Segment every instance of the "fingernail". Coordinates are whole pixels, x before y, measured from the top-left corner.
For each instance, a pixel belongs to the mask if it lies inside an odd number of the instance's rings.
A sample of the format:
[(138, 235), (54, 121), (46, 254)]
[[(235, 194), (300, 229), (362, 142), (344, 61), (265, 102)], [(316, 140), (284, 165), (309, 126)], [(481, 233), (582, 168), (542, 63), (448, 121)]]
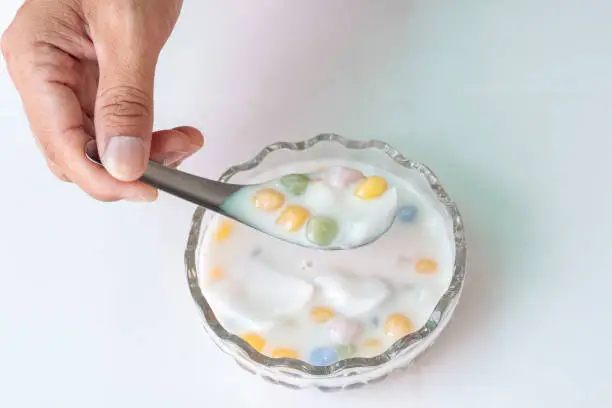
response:
[(177, 151), (175, 152), (169, 152), (165, 154), (165, 155), (161, 157), (161, 164), (167, 167), (171, 167), (176, 165), (185, 159), (193, 153), (185, 151)]
[(143, 142), (141, 138), (129, 136), (115, 136), (110, 138), (102, 157), (102, 161), (104, 166), (111, 175), (117, 179), (123, 181), (132, 181), (138, 179), (144, 171), (147, 163), (146, 150)]
[(151, 188), (152, 189), (148, 189), (144, 192), (140, 192), (137, 194), (130, 196), (123, 198), (127, 201), (134, 202), (152, 202), (157, 200), (158, 196), (158, 190)]
[(190, 144), (190, 151), (194, 153), (200, 150), (203, 146), (204, 145), (194, 144)]

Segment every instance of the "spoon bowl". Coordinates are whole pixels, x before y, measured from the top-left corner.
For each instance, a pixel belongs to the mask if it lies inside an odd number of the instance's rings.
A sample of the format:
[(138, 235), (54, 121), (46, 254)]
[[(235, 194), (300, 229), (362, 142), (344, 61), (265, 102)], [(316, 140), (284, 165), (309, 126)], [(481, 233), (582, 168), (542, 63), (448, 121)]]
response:
[[(267, 186), (274, 181), (259, 184), (245, 185), (226, 183), (204, 178), (175, 169), (166, 167), (153, 161), (149, 161), (146, 169), (139, 181), (172, 195), (213, 211), (278, 239), (303, 247), (334, 251), (358, 248), (373, 243), (388, 231), (395, 218), (395, 207), (391, 216), (385, 218), (374, 233), (367, 234), (357, 241), (343, 244), (318, 245), (304, 239), (300, 240), (291, 235), (279, 232), (278, 228), (268, 228), (260, 223), (254, 222), (253, 217), (248, 215), (243, 206), (235, 204), (246, 197), (250, 197), (251, 193)], [(95, 141), (91, 141), (86, 145), (85, 154), (90, 161), (97, 165), (102, 166)], [(353, 220), (356, 222), (364, 220)]]

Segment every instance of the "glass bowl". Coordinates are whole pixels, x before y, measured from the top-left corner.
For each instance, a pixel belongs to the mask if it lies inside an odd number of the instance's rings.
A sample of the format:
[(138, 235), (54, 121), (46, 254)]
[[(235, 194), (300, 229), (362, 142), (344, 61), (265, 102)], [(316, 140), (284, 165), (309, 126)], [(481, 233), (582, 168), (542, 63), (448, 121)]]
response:
[(217, 346), (226, 353), (232, 356), (241, 367), (271, 382), (293, 388), (315, 387), (324, 390), (350, 389), (381, 380), (397, 369), (406, 367), (417, 357), (430, 347), (449, 321), (458, 302), (464, 282), (466, 259), (466, 244), (461, 216), (456, 205), (449, 197), (432, 171), (424, 165), (403, 156), (399, 151), (382, 141), (354, 141), (335, 134), (322, 134), (308, 140), (296, 143), (280, 142), (266, 146), (253, 158), (243, 163), (231, 167), (218, 179), (225, 182), (248, 183), (249, 179), (263, 172), (293, 161), (329, 159), (346, 159), (368, 163), (417, 183), (433, 195), (448, 218), (448, 236), (453, 239), (455, 248), (453, 274), (446, 292), (442, 295), (426, 323), (418, 330), (395, 342), (390, 348), (378, 355), (370, 358), (359, 357), (349, 358), (324, 367), (312, 365), (303, 361), (291, 359), (274, 359), (261, 354), (239, 337), (225, 330), (219, 322), (201, 290), (199, 280), (199, 261), (200, 243), (215, 214), (200, 207), (194, 213), (185, 254), (186, 269), (189, 287), (193, 298), (204, 317), (204, 327)]

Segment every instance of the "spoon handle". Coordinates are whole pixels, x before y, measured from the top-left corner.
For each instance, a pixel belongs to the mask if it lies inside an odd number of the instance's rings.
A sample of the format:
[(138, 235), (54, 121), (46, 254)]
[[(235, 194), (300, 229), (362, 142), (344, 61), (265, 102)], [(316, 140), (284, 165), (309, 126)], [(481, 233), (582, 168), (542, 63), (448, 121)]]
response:
[[(224, 201), (231, 195), (242, 187), (241, 185), (230, 184), (204, 178), (200, 177), (174, 169), (166, 167), (150, 160), (143, 175), (139, 180), (160, 190), (198, 205), (222, 214), (226, 213), (221, 207)], [(102, 166), (95, 142), (91, 141), (86, 145), (85, 152), (86, 157), (95, 164)]]
[(223, 212), (220, 207), (223, 203), (230, 195), (239, 190), (241, 186), (216, 181), (200, 177), (174, 169), (166, 167), (150, 160), (147, 168), (140, 180), (145, 183), (177, 197), (181, 198), (216, 212)]

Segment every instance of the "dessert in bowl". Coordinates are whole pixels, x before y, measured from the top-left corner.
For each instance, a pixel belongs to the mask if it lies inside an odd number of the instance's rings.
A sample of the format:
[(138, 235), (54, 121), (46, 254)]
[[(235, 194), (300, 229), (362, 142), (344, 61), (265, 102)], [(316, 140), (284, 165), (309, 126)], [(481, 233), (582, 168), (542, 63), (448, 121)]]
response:
[(195, 211), (185, 256), (191, 293), (204, 316), (205, 327), (216, 344), (246, 369), (270, 381), (296, 388), (315, 387), (322, 389), (350, 388), (383, 378), (396, 369), (406, 366), (431, 345), (449, 320), (460, 296), (465, 272), (466, 249), (461, 216), (434, 174), (424, 165), (408, 159), (386, 143), (378, 141), (352, 141), (333, 134), (324, 134), (300, 143), (277, 143), (266, 147), (252, 159), (227, 170), (220, 180), (250, 184), (290, 176), (289, 180), (254, 191), (241, 205), (249, 205), (252, 216), (323, 246), (371, 232), (353, 214), (378, 214), (382, 220), (393, 216), (394, 222), (384, 236), (368, 245), (350, 250), (329, 251), (287, 243), (201, 208)]

